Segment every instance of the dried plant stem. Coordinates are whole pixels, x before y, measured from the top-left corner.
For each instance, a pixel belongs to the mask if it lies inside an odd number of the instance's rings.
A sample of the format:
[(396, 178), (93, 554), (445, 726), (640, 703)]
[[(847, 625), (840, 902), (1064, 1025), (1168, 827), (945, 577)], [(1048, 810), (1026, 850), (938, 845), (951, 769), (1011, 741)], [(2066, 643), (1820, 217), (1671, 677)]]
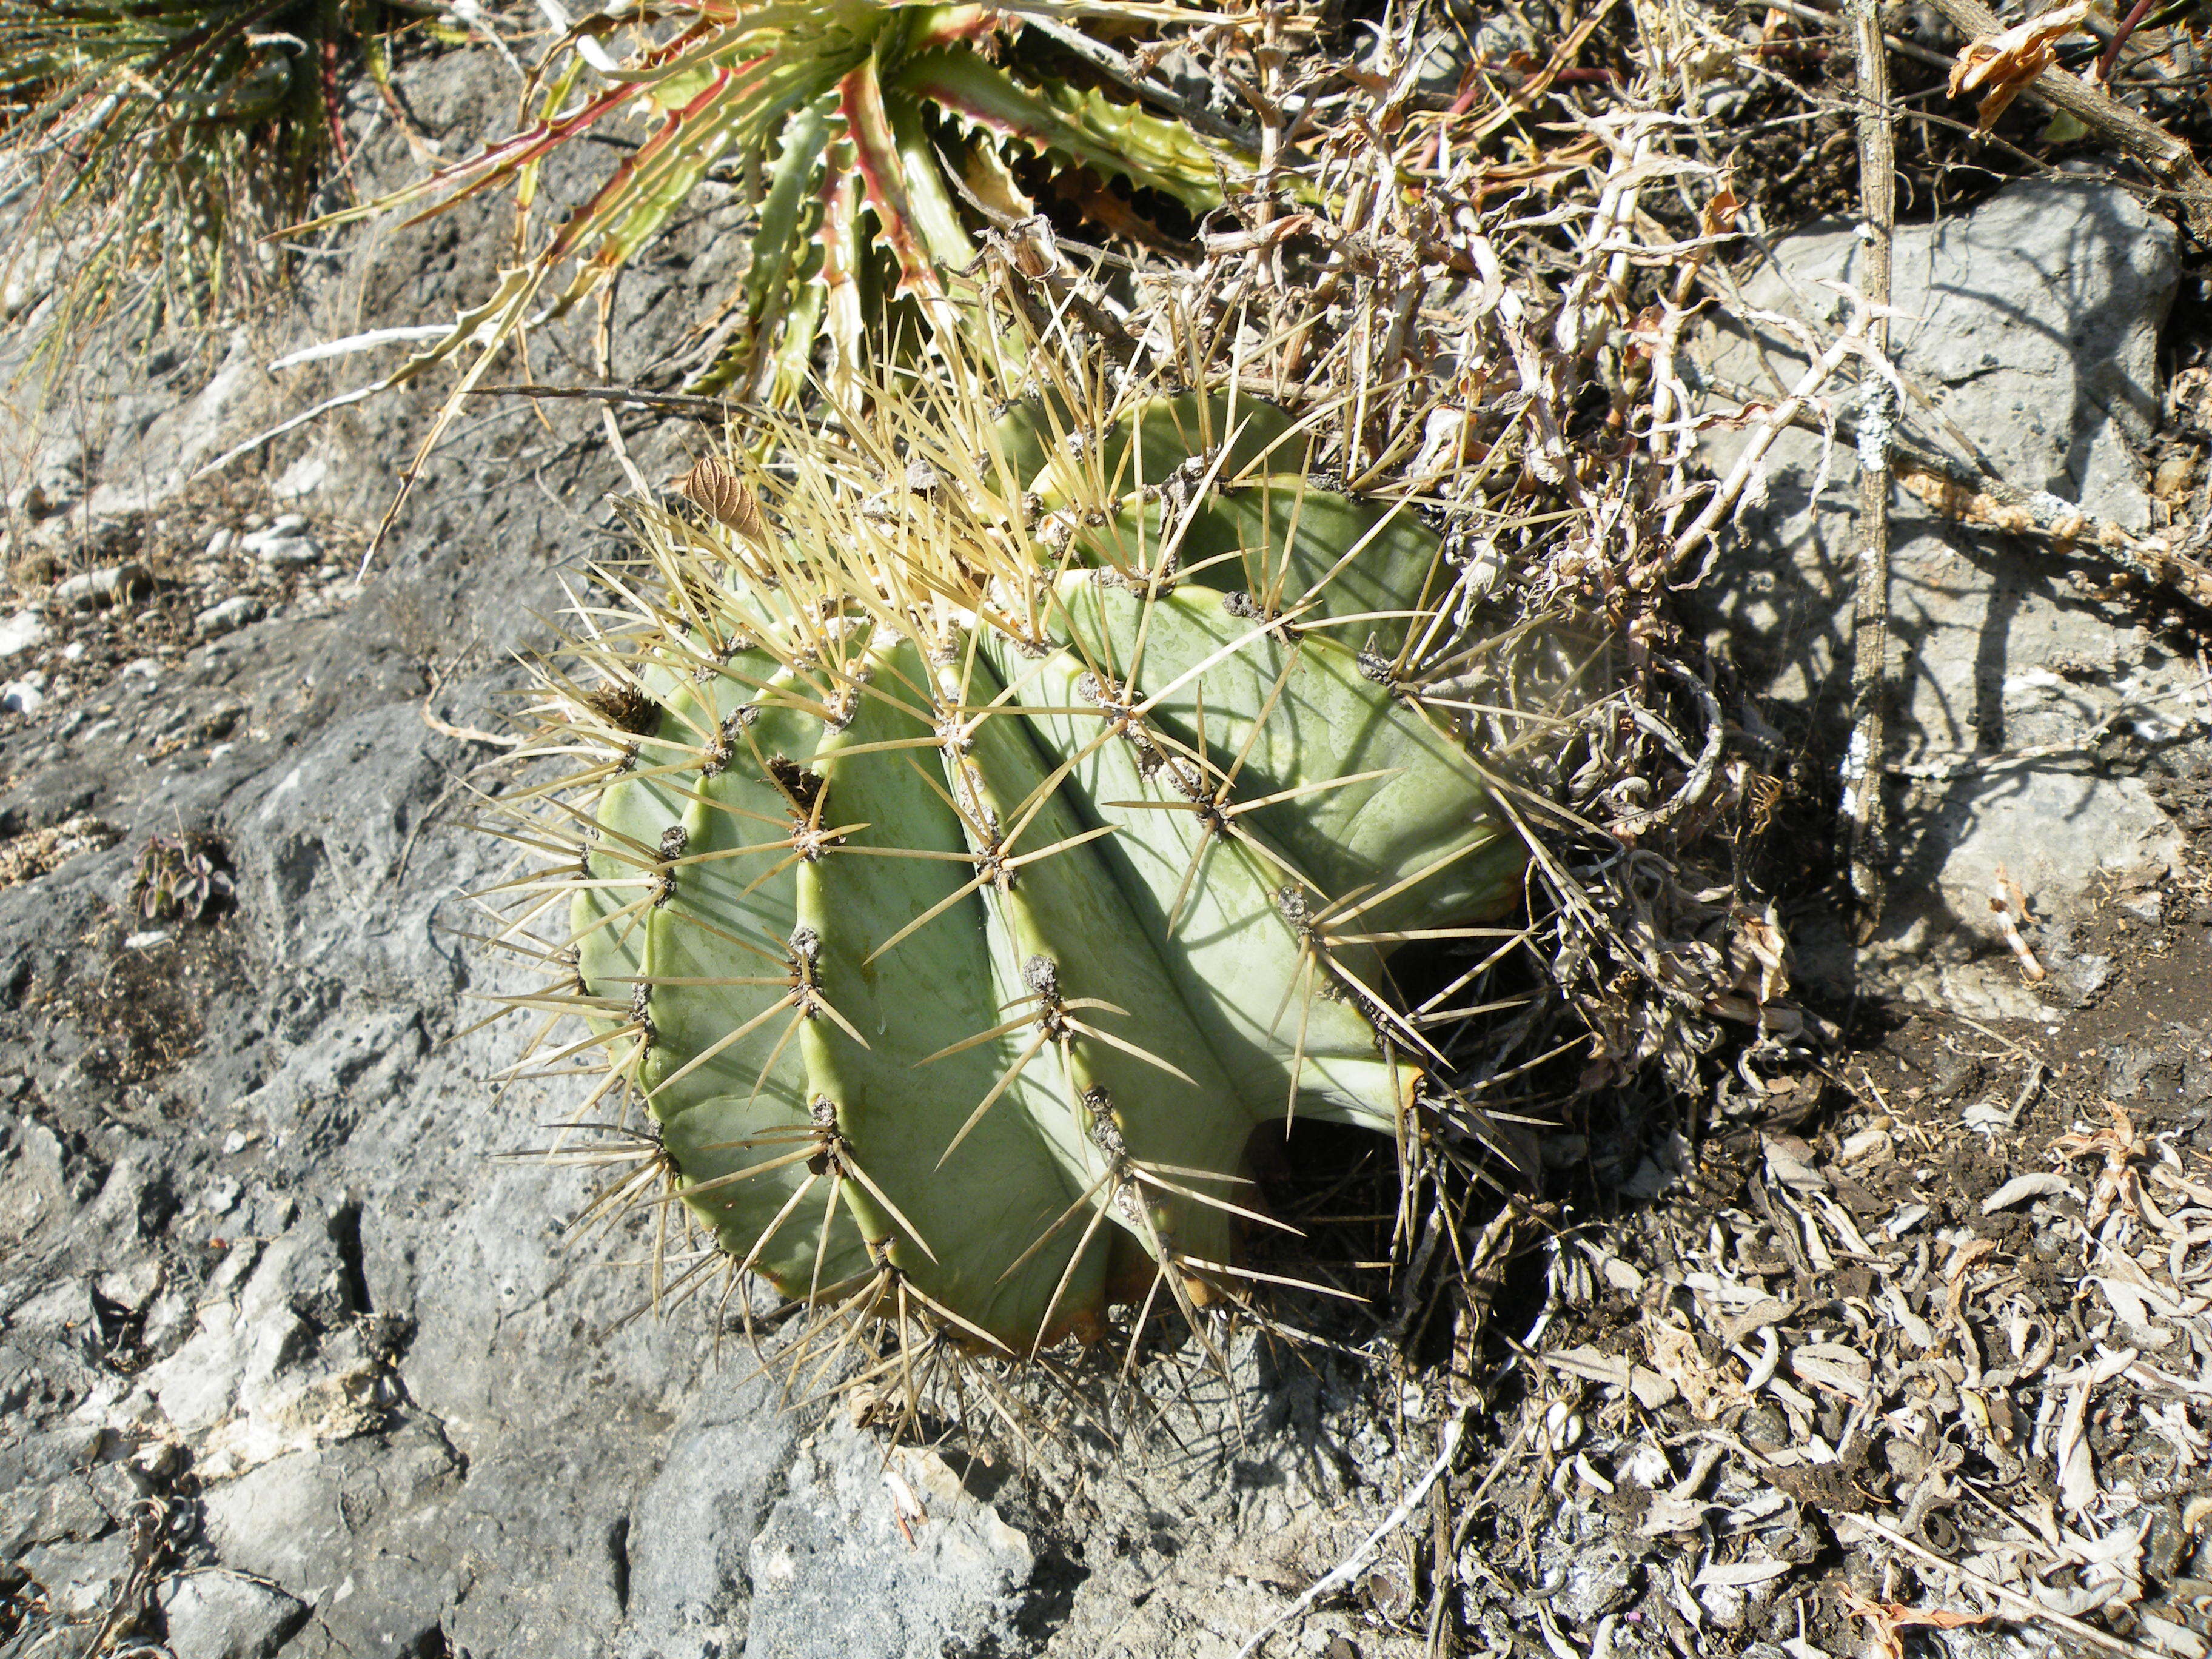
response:
[[(1942, 519), (2011, 536), (2030, 552), (2099, 565), (2124, 579), (2169, 588), (2191, 605), (2212, 611), (2212, 569), (2191, 550), (2197, 527), (2179, 523), (2167, 533), (2138, 535), (2048, 490), (2033, 490), (1923, 445), (1902, 430), (1893, 429), (1888, 443), (1892, 477)], [(1792, 410), (1788, 423), (1818, 437), (1829, 430), (1802, 401)], [(1719, 387), (1739, 398), (1750, 395), (1744, 388), (1730, 386)], [(1850, 422), (1845, 428), (1856, 441), (1858, 427)]]
[(1803, 414), (1846, 358), (1865, 349), (1868, 319), (1863, 304), (1847, 331), (1838, 338), (1807, 369), (1783, 402), (1759, 411), (1750, 423), (1753, 435), (1730, 471), (1688, 527), (1680, 533), (1666, 559), (1668, 572), (1676, 571), (1707, 544), (1741, 498), (1778, 436)]
[[(2178, 198), (2185, 225), (2200, 240), (2212, 240), (2212, 179), (2185, 143), (2106, 93), (2071, 73), (2054, 66), (2045, 70), (2027, 89), (2026, 94), (2075, 117), (2131, 156)], [(1938, 10), (1971, 39), (1998, 33), (2005, 26), (1982, 0), (1933, 0)]]
[(2029, 1622), (2040, 1621), (2057, 1626), (2077, 1639), (2112, 1653), (2148, 1659), (2154, 1650), (2046, 1607), (2031, 1597), (1919, 1545), (1878, 1521), (1854, 1516), (1852, 1524), (1929, 1565), (1956, 1575), (1960, 1580), (2008, 1604)]
[(1359, 1574), (1375, 1559), (1383, 1542), (1409, 1519), (1438, 1479), (1443, 1475), (1455, 1455), (1473, 1402), (1462, 1403), (1446, 1429), (1438, 1455), (1393, 1512), (1341, 1563), (1304, 1592), (1289, 1608), (1251, 1637), (1238, 1651), (1237, 1659), (1247, 1659), (1257, 1653), (1270, 1636), (1307, 1610), (1324, 1595), (1356, 1581)]
[[(1863, 942), (1878, 925), (1882, 908), (1885, 846), (1881, 766), (1884, 734), (1890, 577), (1890, 435), (1898, 412), (1893, 386), (1887, 376), (1870, 373), (1863, 379), (1866, 404), (1859, 439), (1860, 550), (1855, 593), (1851, 730), (1844, 764), (1843, 810), (1850, 879), (1861, 907), (1857, 927)], [(1887, 56), (1876, 0), (1852, 0), (1860, 92), (1857, 128), (1863, 237), (1866, 242), (1863, 289), (1870, 302), (1867, 338), (1870, 353), (1886, 359), (1888, 351), (1892, 237), (1894, 222), (1894, 143)]]

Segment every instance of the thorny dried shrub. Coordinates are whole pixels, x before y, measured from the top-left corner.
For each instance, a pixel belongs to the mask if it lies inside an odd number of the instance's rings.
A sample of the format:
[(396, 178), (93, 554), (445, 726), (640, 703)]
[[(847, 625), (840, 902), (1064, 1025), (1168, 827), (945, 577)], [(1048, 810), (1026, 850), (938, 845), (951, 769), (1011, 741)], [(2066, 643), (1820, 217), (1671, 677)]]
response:
[(20, 240), (0, 269), (33, 293), (27, 325), (47, 369), (65, 368), (105, 322), (118, 314), (143, 330), (205, 319), (257, 287), (275, 250), (256, 250), (256, 239), (307, 210), (318, 190), (346, 160), (342, 88), (362, 41), (381, 72), (385, 31), (402, 8), (380, 0), (0, 0), (0, 193), (27, 202), (29, 227), (59, 240), (52, 270), (32, 270), (39, 245)]

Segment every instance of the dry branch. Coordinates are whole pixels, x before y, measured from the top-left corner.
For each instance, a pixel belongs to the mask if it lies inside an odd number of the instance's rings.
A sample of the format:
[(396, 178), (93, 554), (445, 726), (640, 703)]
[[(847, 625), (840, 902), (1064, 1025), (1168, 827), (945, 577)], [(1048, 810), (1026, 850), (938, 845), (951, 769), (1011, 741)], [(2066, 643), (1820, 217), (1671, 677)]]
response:
[[(1843, 808), (1850, 880), (1862, 908), (1856, 923), (1863, 939), (1872, 936), (1883, 907), (1885, 805), (1881, 786), (1886, 691), (1890, 578), (1890, 443), (1899, 407), (1891, 380), (1875, 373), (1863, 380), (1866, 405), (1859, 443), (1860, 556), (1855, 586), (1851, 733), (1844, 763)], [(1870, 302), (1867, 349), (1876, 361), (1888, 356), (1892, 240), (1894, 221), (1894, 136), (1887, 57), (1875, 0), (1852, 0), (1861, 94), (1857, 124), (1866, 293)]]

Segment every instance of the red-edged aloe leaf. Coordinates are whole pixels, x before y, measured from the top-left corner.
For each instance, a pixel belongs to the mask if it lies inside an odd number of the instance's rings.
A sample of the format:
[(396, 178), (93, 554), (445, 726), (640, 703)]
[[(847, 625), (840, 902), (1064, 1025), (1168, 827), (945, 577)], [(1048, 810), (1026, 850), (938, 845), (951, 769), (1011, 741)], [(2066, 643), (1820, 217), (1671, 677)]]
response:
[(936, 103), (974, 125), (1042, 151), (1055, 151), (1093, 168), (1174, 196), (1197, 212), (1218, 207), (1222, 201), (1214, 155), (1181, 126), (1091, 92), (1047, 80), (1034, 92), (1018, 86), (1000, 70), (969, 52), (955, 49), (918, 54), (901, 66), (889, 90)]
[[(852, 145), (843, 143), (834, 149), (823, 185), (820, 240), (823, 255), (821, 278), (824, 327), (832, 348), (828, 385), (833, 399), (843, 406), (854, 407), (860, 361), (864, 312), (860, 278), (865, 252), (860, 225), (860, 179), (852, 160)], [(778, 353), (780, 359), (800, 343), (787, 332)]]
[(779, 156), (772, 171), (752, 244), (752, 262), (745, 278), (750, 314), (757, 319), (765, 313), (772, 293), (791, 280), (793, 262), (801, 247), (802, 216), (809, 205), (817, 201), (827, 159), (832, 116), (828, 100), (800, 112), (786, 128)]
[(1000, 32), (1006, 25), (1005, 13), (976, 3), (927, 7), (915, 12), (906, 41), (908, 51), (918, 52), (985, 39)]
[[(529, 217), (538, 196), (543, 164), (542, 158), (526, 162), (515, 174), (514, 191), (514, 220), (513, 235), (513, 258), (518, 264), (525, 261)], [(542, 106), (549, 121), (572, 94), (586, 65), (580, 57), (571, 59), (546, 90)]]
[(540, 257), (553, 264), (570, 257), (595, 238), (599, 243), (560, 299), (560, 309), (568, 307), (626, 263), (683, 204), (707, 172), (743, 134), (750, 110), (740, 76), (756, 64), (718, 70), (690, 101), (668, 113), (656, 133), (618, 166), (613, 176), (567, 222)]
[[(441, 191), (448, 192), (405, 222), (411, 225), (432, 218), (465, 200), (517, 177), (525, 169), (642, 94), (647, 96), (679, 65), (693, 60), (701, 37), (712, 35), (712, 24), (701, 21), (648, 52), (638, 66), (568, 115), (548, 115), (526, 131), (494, 143), (475, 155), (437, 169), (421, 180), (371, 201), (354, 204), (294, 228), (303, 231), (334, 226), (392, 211)], [(572, 57), (557, 86), (572, 85), (581, 58)], [(568, 46), (580, 30), (571, 30), (561, 46)]]
[(833, 99), (827, 98), (796, 116), (785, 131), (781, 151), (770, 173), (749, 266), (738, 296), (744, 311), (743, 330), (706, 372), (684, 389), (692, 395), (712, 395), (736, 385), (748, 398), (780, 404), (794, 399), (802, 389), (822, 307), (821, 255), (818, 247), (832, 147)]
[[(932, 225), (918, 213), (906, 155), (885, 106), (875, 62), (872, 58), (848, 74), (839, 84), (840, 110), (851, 138), (859, 172), (884, 240), (900, 267), (899, 291), (933, 299), (943, 296), (937, 261), (963, 264), (974, 255), (956, 221)], [(941, 252), (932, 242), (949, 235), (951, 240)], [(923, 170), (933, 178), (936, 167), (933, 158)]]
[(477, 155), (434, 171), (423, 179), (379, 198), (353, 204), (292, 228), (297, 233), (332, 227), (389, 212), (442, 191), (447, 193), (404, 222), (418, 224), (486, 190), (506, 183), (553, 150), (640, 95), (641, 87), (632, 84), (613, 87), (568, 115), (541, 121), (524, 131), (493, 143)]

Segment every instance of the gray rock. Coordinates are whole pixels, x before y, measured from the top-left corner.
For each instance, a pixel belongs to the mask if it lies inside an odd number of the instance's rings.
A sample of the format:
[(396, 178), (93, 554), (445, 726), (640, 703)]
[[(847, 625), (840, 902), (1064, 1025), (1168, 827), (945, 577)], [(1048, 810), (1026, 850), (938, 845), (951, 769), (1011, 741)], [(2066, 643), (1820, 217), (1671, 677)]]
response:
[(307, 1607), (275, 1585), (232, 1571), (210, 1568), (166, 1579), (155, 1595), (166, 1623), (167, 1644), (176, 1659), (270, 1659), (310, 1616)]
[(143, 567), (134, 562), (126, 562), (67, 578), (57, 585), (53, 592), (54, 603), (68, 610), (122, 604), (150, 586), (150, 579)]
[(309, 537), (292, 537), (265, 542), (253, 550), (258, 561), (265, 569), (278, 569), (307, 567), (317, 563), (323, 555), (320, 544)]
[(195, 617), (196, 626), (203, 635), (214, 637), (258, 620), (264, 608), (257, 598), (246, 594), (235, 594), (199, 611)]
[(624, 1546), (629, 1559), (629, 1618), (623, 1651), (641, 1659), (700, 1659), (737, 1654), (744, 1645), (751, 1593), (751, 1547), (773, 1503), (783, 1493), (798, 1432), (789, 1416), (775, 1409), (774, 1389), (765, 1378), (758, 1378), (726, 1392), (710, 1384), (694, 1415), (672, 1434), (661, 1469), (625, 1523)]
[(52, 635), (52, 631), (39, 611), (25, 609), (0, 622), (0, 658), (6, 658), (45, 643)]
[[(1934, 515), (1900, 489), (1893, 502), (1890, 750), (1894, 869), (1883, 938), (1855, 955), (1835, 923), (1800, 934), (1801, 969), (1834, 991), (1851, 984), (2016, 1017), (2038, 1012), (1990, 922), (1989, 886), (2002, 865), (2040, 917), (2072, 918), (2094, 904), (2106, 878), (2156, 878), (2174, 868), (2181, 839), (2137, 780), (2103, 775), (2080, 748), (2112, 726), (2158, 742), (2190, 730), (2203, 701), (2195, 663), (2165, 656), (2125, 620), (2079, 597), (2049, 556)], [(2148, 525), (2152, 507), (2130, 458), (2159, 405), (2156, 340), (2177, 281), (2172, 229), (2119, 189), (2062, 179), (2014, 184), (1965, 216), (1897, 233), (1893, 353), (1903, 374), (2014, 483), (2052, 491), (2132, 528)], [(1771, 451), (1765, 490), (1722, 548), (1696, 599), (1710, 645), (1735, 659), (1771, 714), (1838, 750), (1848, 702), (1850, 574), (1856, 558), (1856, 460), (1847, 433), (1837, 441), (1830, 480), (1815, 500), (1820, 441), (1791, 431)], [(1844, 228), (1787, 239), (1744, 292), (1748, 306), (1834, 325), (1846, 304), (1823, 280), (1851, 280), (1861, 244)], [(1723, 332), (1705, 343), (1705, 368), (1723, 390), (1760, 395), (1794, 380), (1804, 354), (1778, 326), (1759, 338)], [(1955, 452), (1934, 416), (1911, 408), (1905, 422), (1924, 443)], [(1723, 471), (1741, 450), (1740, 434), (1710, 439), (1707, 459)], [(1966, 961), (1930, 960), (1948, 939)]]
[(744, 1652), (749, 1659), (902, 1659), (956, 1642), (972, 1648), (1009, 1637), (1020, 1589), (1035, 1565), (1030, 1543), (989, 1506), (965, 1492), (950, 1468), (932, 1452), (910, 1447), (886, 1455), (882, 1441), (836, 1419), (795, 1451), (787, 1487), (750, 1545), (754, 1600)]
[(299, 514), (282, 514), (266, 527), (242, 537), (240, 546), (265, 568), (278, 568), (313, 565), (321, 557), (321, 546), (307, 532), (307, 520)]

